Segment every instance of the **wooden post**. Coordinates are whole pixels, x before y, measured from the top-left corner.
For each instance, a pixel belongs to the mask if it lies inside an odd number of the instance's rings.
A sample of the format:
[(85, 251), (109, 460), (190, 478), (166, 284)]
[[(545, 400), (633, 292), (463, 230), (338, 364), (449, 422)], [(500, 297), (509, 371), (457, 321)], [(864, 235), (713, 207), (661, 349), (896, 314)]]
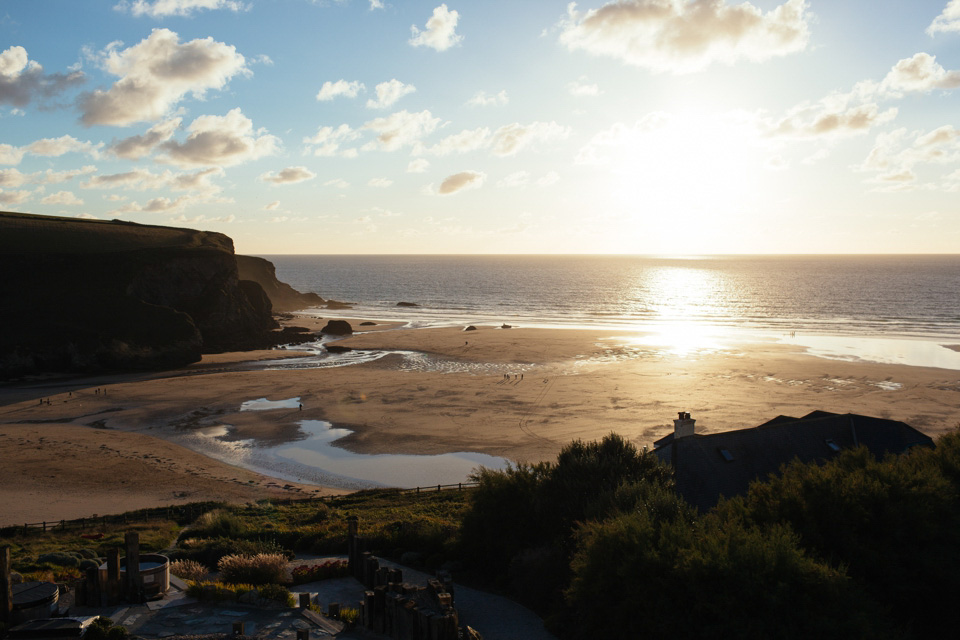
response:
[(234, 621), (232, 627), (232, 636), (244, 636), (244, 621)]
[(10, 547), (4, 545), (0, 550), (0, 622), (8, 623), (12, 622), (12, 585), (10, 577), (11, 566)]
[(296, 636), (297, 640), (309, 640), (310, 636), (310, 632), (309, 628), (305, 629), (297, 629)]
[(126, 589), (128, 602), (133, 603), (141, 603), (141, 578), (139, 570), (139, 534), (136, 532), (128, 532), (125, 534), (126, 552)]
[(114, 547), (108, 550), (107, 559), (107, 575), (105, 589), (107, 596), (107, 605), (116, 605), (119, 600), (121, 591), (120, 572), (120, 547)]
[(299, 593), (299, 607), (304, 609), (308, 609), (310, 605), (310, 593)]

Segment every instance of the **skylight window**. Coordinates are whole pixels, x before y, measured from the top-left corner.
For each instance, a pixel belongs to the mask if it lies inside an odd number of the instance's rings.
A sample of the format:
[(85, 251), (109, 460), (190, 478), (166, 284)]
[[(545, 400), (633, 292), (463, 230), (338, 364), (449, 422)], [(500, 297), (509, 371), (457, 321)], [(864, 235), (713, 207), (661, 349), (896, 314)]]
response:
[(841, 447), (833, 440), (831, 439), (826, 439), (825, 442), (829, 448), (835, 452), (837, 452), (841, 451)]
[(734, 461), (734, 457), (732, 453), (728, 450), (720, 447), (719, 452), (728, 463)]

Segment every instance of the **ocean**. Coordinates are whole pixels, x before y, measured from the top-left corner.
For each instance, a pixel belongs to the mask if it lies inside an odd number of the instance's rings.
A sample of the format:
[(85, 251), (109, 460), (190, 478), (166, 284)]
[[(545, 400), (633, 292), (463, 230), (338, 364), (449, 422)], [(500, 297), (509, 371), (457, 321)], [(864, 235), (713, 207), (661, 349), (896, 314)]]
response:
[[(643, 330), (681, 323), (706, 327), (745, 329), (777, 334), (798, 333), (831, 336), (914, 338), (960, 342), (960, 255), (668, 257), (606, 256), (282, 255), (265, 257), (276, 265), (278, 277), (300, 291), (312, 291), (326, 298), (353, 303), (353, 310), (335, 315), (407, 321), (412, 326), (443, 326), (473, 323), (547, 327), (617, 328)], [(413, 302), (417, 307), (397, 307), (398, 302)]]

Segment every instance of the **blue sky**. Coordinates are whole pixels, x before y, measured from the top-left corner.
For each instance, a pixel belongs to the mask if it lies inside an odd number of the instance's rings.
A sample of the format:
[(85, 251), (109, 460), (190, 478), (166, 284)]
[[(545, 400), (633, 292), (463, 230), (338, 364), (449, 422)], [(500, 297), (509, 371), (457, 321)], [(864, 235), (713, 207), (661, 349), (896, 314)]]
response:
[(960, 0), (874, 1), (593, 0), (576, 3), (546, 1), (230, 0), (3, 1), (0, 8), (0, 209), (42, 214), (93, 217), (208, 229), (229, 234), (242, 253), (956, 253), (960, 240)]

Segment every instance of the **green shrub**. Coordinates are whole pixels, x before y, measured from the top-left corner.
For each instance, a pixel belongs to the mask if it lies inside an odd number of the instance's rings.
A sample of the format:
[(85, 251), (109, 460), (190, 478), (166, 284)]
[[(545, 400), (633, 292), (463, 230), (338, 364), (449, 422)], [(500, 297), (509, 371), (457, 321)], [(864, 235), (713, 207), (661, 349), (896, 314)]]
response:
[(130, 637), (130, 632), (123, 626), (114, 624), (112, 620), (104, 616), (100, 616), (90, 624), (84, 636), (85, 640), (123, 640)]
[(80, 555), (73, 552), (53, 552), (40, 555), (37, 560), (37, 564), (48, 564), (74, 568), (79, 567)]
[(209, 569), (204, 565), (198, 562), (191, 560), (175, 560), (170, 562), (170, 573), (184, 580), (201, 580), (209, 573)]
[(212, 538), (219, 537), (234, 538), (241, 537), (246, 533), (247, 528), (240, 517), (221, 509), (217, 509), (202, 514), (190, 528), (190, 534), (197, 537)]
[(82, 559), (79, 564), (79, 569), (85, 573), (88, 569), (99, 569), (101, 564), (98, 560), (90, 559)]
[(292, 608), (296, 604), (293, 594), (285, 587), (278, 584), (266, 584), (258, 588), (258, 595), (262, 598), (275, 601)]
[(78, 554), (80, 558), (87, 559), (96, 559), (99, 557), (97, 552), (93, 549), (86, 548), (82, 549), (77, 549), (74, 553)]
[(233, 555), (281, 554), (287, 557), (293, 557), (293, 553), (277, 544), (274, 540), (237, 540), (224, 537), (212, 539), (189, 538), (180, 542), (179, 548), (173, 555), (176, 559), (189, 560), (194, 560), (208, 566), (215, 566), (223, 556)]
[(221, 558), (218, 564), (221, 581), (229, 583), (247, 583), (259, 585), (284, 582), (287, 560), (285, 556), (278, 554), (258, 554), (254, 556), (238, 555), (232, 555)]

